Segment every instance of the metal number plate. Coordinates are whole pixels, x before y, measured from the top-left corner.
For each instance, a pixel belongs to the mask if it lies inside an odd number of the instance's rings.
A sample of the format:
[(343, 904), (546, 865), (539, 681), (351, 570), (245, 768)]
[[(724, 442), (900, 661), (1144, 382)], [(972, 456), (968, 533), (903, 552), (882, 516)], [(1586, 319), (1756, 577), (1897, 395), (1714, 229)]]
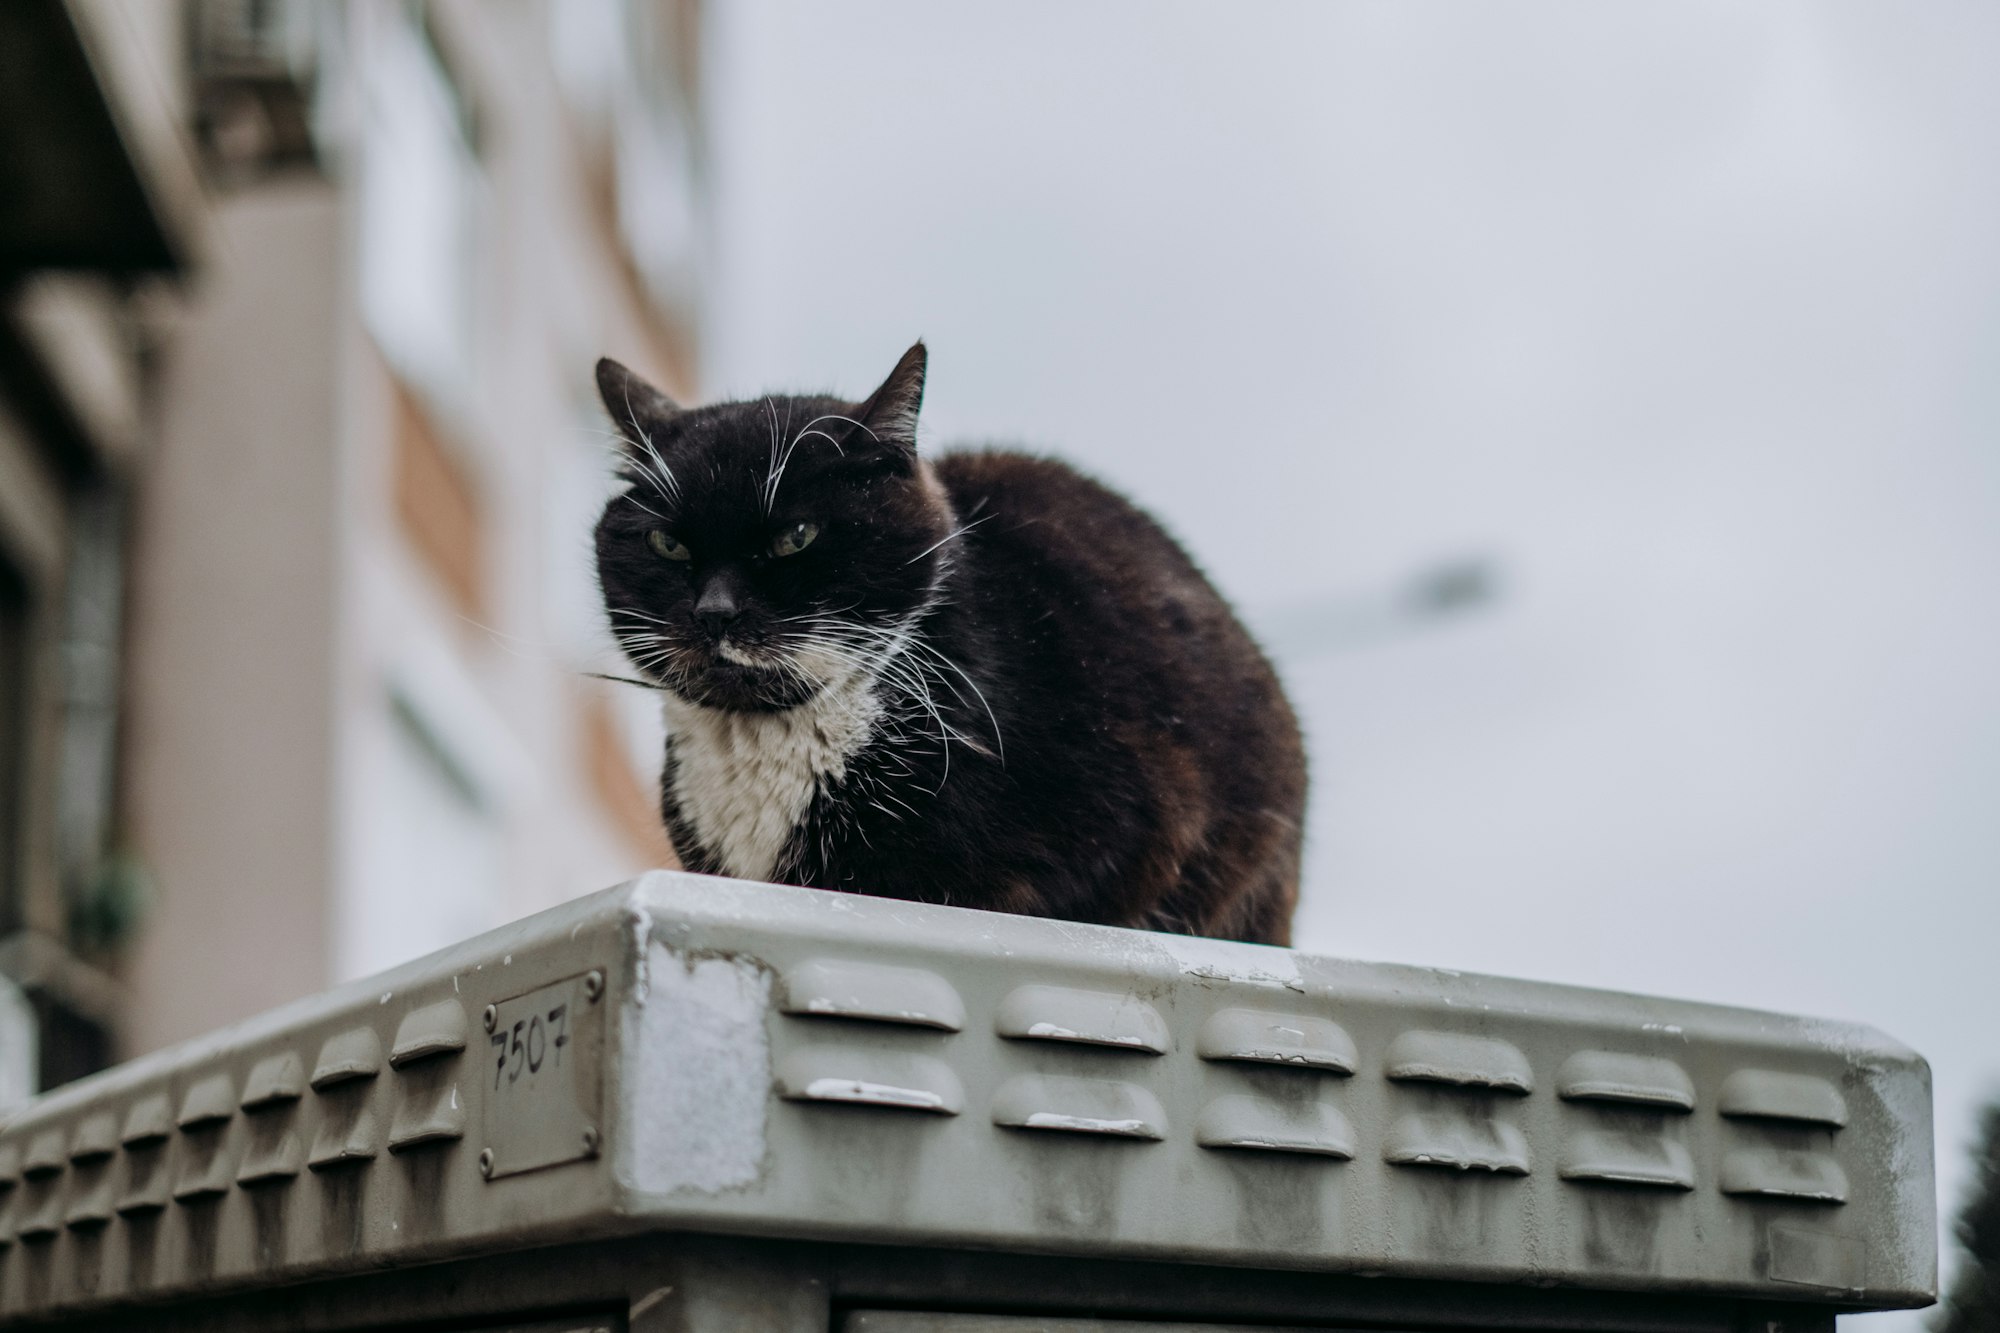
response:
[(604, 1003), (601, 976), (594, 974), (573, 976), (495, 1005), (496, 1020), (488, 1036), (484, 1074), (483, 1142), (491, 1164), (486, 1176), (492, 1179), (595, 1156), (598, 1150)]

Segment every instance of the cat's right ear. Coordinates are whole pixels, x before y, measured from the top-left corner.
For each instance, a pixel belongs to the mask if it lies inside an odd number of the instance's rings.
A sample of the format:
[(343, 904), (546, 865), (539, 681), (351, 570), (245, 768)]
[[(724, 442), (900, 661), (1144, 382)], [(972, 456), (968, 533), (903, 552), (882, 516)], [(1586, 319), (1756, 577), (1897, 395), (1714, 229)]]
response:
[(875, 443), (913, 455), (917, 446), (916, 429), (924, 391), (927, 366), (927, 349), (921, 339), (906, 351), (888, 377), (869, 397), (856, 406), (855, 417)]
[(609, 358), (602, 358), (596, 365), (596, 376), (601, 398), (608, 413), (629, 442), (635, 445), (647, 443), (651, 434), (682, 409), (665, 394), (622, 364)]

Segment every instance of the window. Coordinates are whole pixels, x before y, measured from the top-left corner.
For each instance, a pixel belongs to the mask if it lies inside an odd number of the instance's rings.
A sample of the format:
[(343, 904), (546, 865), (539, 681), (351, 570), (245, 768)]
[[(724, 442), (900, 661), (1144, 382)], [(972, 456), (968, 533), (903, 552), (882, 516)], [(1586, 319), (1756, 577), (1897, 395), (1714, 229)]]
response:
[(378, 31), (370, 59), (359, 66), (364, 80), (359, 249), (361, 313), (368, 329), (399, 374), (433, 399), (452, 405), (466, 392), (473, 361), (473, 285), (478, 177), (469, 112), (424, 24), (406, 8)]
[(373, 974), (480, 933), (504, 920), (504, 844), (488, 784), (436, 715), (407, 690), (392, 686), (386, 697), (382, 731), (374, 737), (364, 798), (359, 870), (342, 910), (343, 922), (334, 969), (341, 979)]
[(0, 935), (20, 928), (23, 923), (23, 852), (20, 835), (29, 712), (30, 608), (27, 585), (11, 563), (0, 557)]

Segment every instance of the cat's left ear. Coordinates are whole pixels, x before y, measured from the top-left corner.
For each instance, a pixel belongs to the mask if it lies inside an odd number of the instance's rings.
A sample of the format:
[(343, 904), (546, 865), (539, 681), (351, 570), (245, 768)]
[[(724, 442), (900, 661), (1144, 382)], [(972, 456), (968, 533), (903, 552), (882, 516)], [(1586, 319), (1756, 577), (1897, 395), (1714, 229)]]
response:
[(923, 396), (927, 364), (927, 350), (921, 339), (906, 351), (888, 377), (856, 410), (855, 419), (865, 425), (868, 435), (879, 445), (914, 453), (916, 448), (916, 428)]
[(596, 377), (604, 407), (630, 443), (635, 446), (646, 442), (651, 434), (682, 409), (666, 395), (643, 378), (615, 360), (603, 357), (596, 365)]

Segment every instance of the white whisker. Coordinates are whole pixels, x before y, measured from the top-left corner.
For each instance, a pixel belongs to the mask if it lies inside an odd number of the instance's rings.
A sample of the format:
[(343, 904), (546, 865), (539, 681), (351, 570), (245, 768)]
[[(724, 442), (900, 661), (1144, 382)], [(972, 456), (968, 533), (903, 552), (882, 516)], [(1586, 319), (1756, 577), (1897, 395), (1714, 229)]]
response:
[(906, 564), (914, 563), (935, 551), (949, 542), (991, 519), (997, 515), (988, 515), (984, 518), (976, 519), (960, 526), (923, 551), (907, 560)]

